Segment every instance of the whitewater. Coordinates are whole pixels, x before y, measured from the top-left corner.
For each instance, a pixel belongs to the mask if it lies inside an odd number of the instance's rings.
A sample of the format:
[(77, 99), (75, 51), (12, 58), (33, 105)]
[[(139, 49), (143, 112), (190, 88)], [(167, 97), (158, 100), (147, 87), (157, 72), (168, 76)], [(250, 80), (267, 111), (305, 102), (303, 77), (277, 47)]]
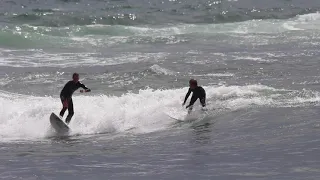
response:
[[(104, 95), (86, 96), (75, 95), (73, 104), (77, 104), (76, 113), (74, 119), (70, 125), (72, 129), (71, 135), (79, 135), (109, 133), (112, 135), (119, 133), (131, 133), (138, 134), (164, 130), (172, 128), (175, 121), (170, 117), (175, 117), (183, 120), (187, 115), (187, 111), (180, 106), (184, 96), (188, 89), (183, 87), (182, 89), (160, 90), (147, 89), (143, 90), (139, 90), (138, 94), (132, 93), (123, 94), (121, 97)], [(309, 106), (320, 101), (319, 92), (305, 91), (301, 92), (292, 90), (278, 89), (261, 85), (235, 86), (223, 86), (203, 86), (206, 90), (208, 103), (207, 107), (210, 112), (208, 116), (213, 119), (217, 116), (244, 109), (283, 107), (300, 107)], [(20, 140), (28, 140), (35, 141), (47, 138), (55, 134), (50, 127), (48, 112), (60, 112), (60, 101), (58, 97), (45, 97), (22, 95), (1, 91), (2, 112), (1, 123), (1, 141)], [(200, 107), (195, 107), (196, 111), (200, 111)]]

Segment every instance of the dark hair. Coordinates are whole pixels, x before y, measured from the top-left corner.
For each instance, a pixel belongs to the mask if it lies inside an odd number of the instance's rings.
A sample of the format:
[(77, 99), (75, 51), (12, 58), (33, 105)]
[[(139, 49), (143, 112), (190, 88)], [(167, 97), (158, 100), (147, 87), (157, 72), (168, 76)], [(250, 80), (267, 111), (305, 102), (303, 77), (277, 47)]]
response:
[(75, 76), (79, 76), (79, 74), (77, 73), (73, 73), (73, 76), (71, 77), (75, 78)]
[(197, 86), (197, 81), (195, 79), (191, 79), (189, 82), (190, 86), (191, 85)]

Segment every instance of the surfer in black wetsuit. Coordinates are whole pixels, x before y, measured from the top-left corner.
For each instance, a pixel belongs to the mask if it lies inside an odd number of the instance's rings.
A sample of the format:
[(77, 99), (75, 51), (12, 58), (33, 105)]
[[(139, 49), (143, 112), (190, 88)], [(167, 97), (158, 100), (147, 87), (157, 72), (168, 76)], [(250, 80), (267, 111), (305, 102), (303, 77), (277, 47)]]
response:
[(92, 91), (83, 84), (79, 82), (79, 75), (78, 73), (74, 73), (72, 77), (74, 79), (66, 83), (60, 94), (60, 98), (63, 105), (63, 107), (61, 111), (60, 110), (60, 115), (62, 118), (67, 108), (68, 110), (68, 114), (65, 121), (68, 125), (71, 119), (74, 114), (73, 104), (72, 99), (72, 95), (77, 89), (81, 87), (82, 88), (86, 91), (80, 90), (81, 94), (83, 92), (88, 92)]
[(198, 86), (197, 81), (193, 79), (192, 78), (189, 82), (189, 87), (190, 87), (185, 97), (183, 104), (183, 106), (185, 105), (186, 101), (191, 93), (192, 92), (193, 92), (189, 105), (186, 106), (186, 108), (189, 108), (188, 112), (190, 113), (193, 107), (193, 105), (198, 98), (199, 98), (200, 102), (203, 108), (204, 107), (206, 106), (206, 93), (204, 89), (200, 86)]

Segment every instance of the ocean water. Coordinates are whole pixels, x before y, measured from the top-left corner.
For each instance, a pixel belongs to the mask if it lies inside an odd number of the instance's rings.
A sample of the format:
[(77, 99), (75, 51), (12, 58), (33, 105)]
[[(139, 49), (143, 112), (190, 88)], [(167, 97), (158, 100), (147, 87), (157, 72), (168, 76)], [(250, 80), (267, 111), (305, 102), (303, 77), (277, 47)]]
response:
[[(320, 178), (320, 110), (320, 73), (320, 12), (320, 1), (316, 0), (166, 0), (90, 0), (2, 0), (0, 6), (0, 179), (56, 180), (67, 179), (177, 179), (298, 180), (315, 180)], [(49, 117), (52, 112), (59, 113), (61, 107), (59, 92), (75, 71), (80, 74), (80, 81), (90, 88), (93, 92), (82, 94), (76, 91), (73, 97), (75, 113), (70, 124), (71, 132), (65, 136), (55, 133), (50, 124)], [(185, 108), (181, 106), (188, 87), (189, 78), (196, 78), (207, 94), (207, 111), (201, 111), (199, 101), (195, 105), (194, 111), (188, 116)]]

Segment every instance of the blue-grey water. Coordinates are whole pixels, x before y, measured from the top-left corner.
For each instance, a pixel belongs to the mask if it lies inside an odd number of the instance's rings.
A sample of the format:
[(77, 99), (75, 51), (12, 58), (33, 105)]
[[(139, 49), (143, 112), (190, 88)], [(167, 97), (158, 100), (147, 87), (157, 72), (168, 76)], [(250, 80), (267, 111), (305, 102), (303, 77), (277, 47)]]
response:
[[(48, 180), (73, 179), (177, 179), (302, 180), (315, 180), (320, 178), (320, 131), (319, 112), (320, 94), (319, 86), (320, 54), (320, 1), (316, 0), (166, 0), (90, 0), (2, 0), (0, 6), (0, 179), (39, 179)], [(65, 136), (55, 133), (49, 122), (51, 112), (59, 113), (61, 107), (59, 93), (74, 72), (78, 72), (82, 83), (91, 88), (92, 92), (83, 94), (75, 91), (73, 99), (75, 114), (70, 124), (71, 132)], [(196, 78), (207, 93), (207, 111), (201, 112), (199, 101), (195, 103), (194, 111), (188, 116), (182, 104), (190, 78)]]

